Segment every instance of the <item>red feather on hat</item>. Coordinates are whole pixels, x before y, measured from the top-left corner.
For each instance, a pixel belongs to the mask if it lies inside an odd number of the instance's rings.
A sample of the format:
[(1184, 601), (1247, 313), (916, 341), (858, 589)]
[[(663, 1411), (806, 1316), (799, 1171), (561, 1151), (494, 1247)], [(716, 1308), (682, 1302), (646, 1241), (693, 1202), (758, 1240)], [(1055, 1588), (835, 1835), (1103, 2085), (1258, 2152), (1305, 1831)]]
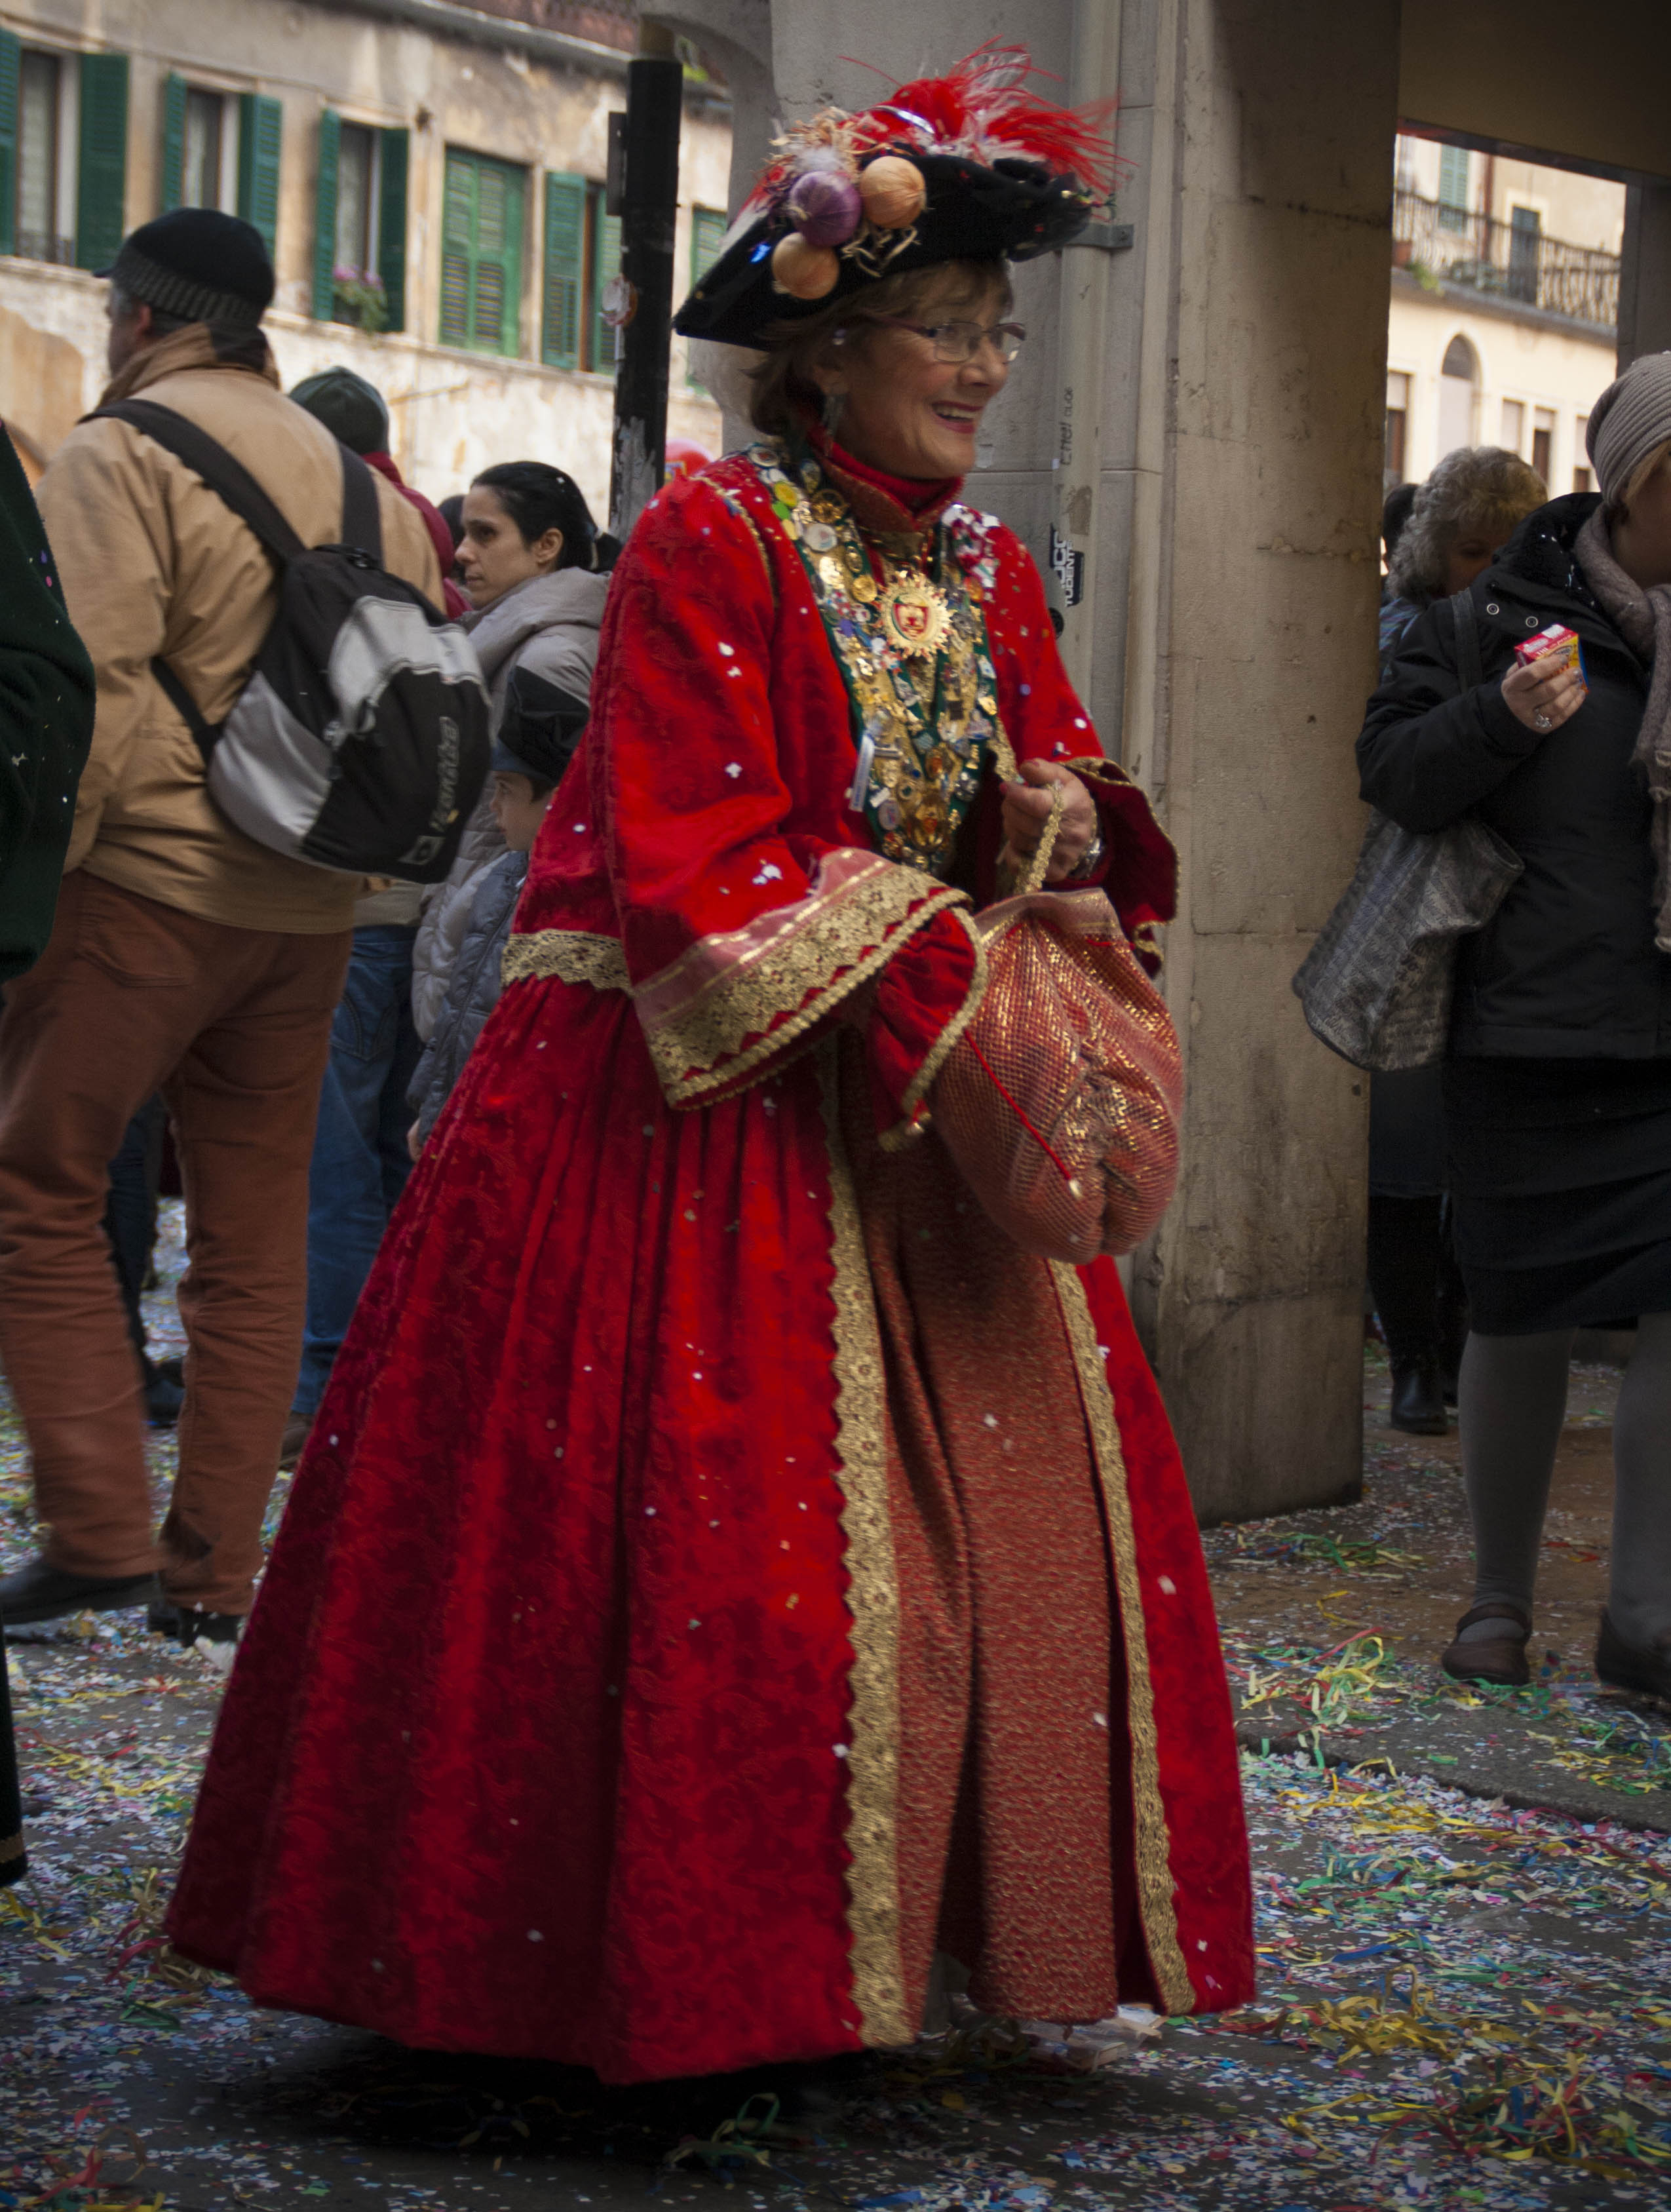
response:
[[(1113, 150), (1109, 127), (1118, 103), (1109, 99), (1075, 111), (1027, 89), (1024, 80), (1036, 71), (1025, 47), (987, 41), (941, 76), (918, 80), (900, 87), (888, 100), (854, 116), (831, 111), (787, 135), (787, 146), (827, 147), (840, 142), (860, 156), (890, 147), (903, 152), (961, 154), (987, 163), (1007, 155), (1032, 160), (1057, 173), (1072, 172), (1105, 198), (1112, 190), (1121, 167)], [(769, 167), (754, 197), (768, 196), (799, 166), (791, 150)]]

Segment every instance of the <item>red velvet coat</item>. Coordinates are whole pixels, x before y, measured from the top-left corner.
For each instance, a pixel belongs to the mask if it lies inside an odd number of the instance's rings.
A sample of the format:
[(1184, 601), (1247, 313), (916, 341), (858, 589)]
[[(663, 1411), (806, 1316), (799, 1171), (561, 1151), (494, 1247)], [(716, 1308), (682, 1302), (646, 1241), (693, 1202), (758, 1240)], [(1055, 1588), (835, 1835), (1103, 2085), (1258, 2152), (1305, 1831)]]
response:
[[(404, 1200), (337, 1369), (228, 1691), (169, 1924), (184, 1953), (237, 1973), (257, 2001), (360, 2023), (409, 2042), (581, 2061), (615, 2081), (717, 2070), (909, 2039), (937, 1948), (962, 1960), (990, 2008), (1057, 2019), (1098, 2017), (1125, 2000), (1185, 2013), (1245, 2002), (1253, 1969), (1245, 1847), (1228, 1702), (1194, 1520), (1170, 1435), (1110, 1261), (1079, 1272), (1025, 1257), (986, 1223), (932, 1134), (895, 1153), (878, 1136), (914, 1112), (980, 981), (963, 908), (993, 895), (1001, 793), (990, 773), (965, 824), (951, 884), (880, 858), (848, 802), (856, 761), (847, 698), (800, 559), (741, 457), (665, 491), (638, 527), (612, 586), (587, 738), (544, 827), (507, 960), (507, 987)], [(1002, 729), (1016, 758), (1075, 759), (1099, 799), (1109, 893), (1131, 931), (1170, 915), (1173, 860), (1139, 792), (1102, 761), (1058, 658), (1036, 571), (999, 528), (986, 613)], [(867, 530), (909, 528), (874, 483), (837, 477)]]

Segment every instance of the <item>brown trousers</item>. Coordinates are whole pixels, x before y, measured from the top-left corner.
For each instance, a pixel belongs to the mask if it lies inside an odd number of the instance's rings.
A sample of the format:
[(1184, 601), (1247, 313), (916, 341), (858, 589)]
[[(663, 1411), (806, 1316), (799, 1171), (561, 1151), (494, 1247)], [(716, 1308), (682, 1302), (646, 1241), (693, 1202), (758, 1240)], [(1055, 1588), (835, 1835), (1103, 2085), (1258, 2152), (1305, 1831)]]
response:
[[(78, 872), (64, 878), (52, 939), (34, 969), (6, 985), (0, 1024), (0, 1352), (28, 1436), (48, 1561), (69, 1571), (120, 1577), (159, 1567), (172, 1600), (213, 1612), (246, 1613), (262, 1562), (260, 1531), (298, 1369), (305, 1297), (308, 1166), (331, 1023), (352, 939), (347, 932), (316, 936), (246, 930), (202, 920)], [(160, 1088), (169, 1109), (185, 1188), (188, 1266), (179, 1299), (188, 1341), (177, 1477), (159, 1548), (154, 1541), (139, 1381), (102, 1220), (111, 1161), (132, 1114)]]

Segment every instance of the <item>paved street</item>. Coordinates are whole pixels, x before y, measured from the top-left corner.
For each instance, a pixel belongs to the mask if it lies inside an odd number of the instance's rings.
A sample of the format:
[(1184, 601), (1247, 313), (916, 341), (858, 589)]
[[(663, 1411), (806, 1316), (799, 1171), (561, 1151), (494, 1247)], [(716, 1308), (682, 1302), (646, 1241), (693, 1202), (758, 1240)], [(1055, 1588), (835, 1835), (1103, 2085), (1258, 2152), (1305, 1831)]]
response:
[[(830, 2076), (774, 2075), (613, 2093), (563, 2070), (403, 2051), (355, 2032), (255, 2010), (233, 1988), (169, 1963), (155, 1932), (219, 1692), (208, 1668), (108, 1619), (9, 1647), (31, 1817), (32, 1878), (0, 1902), (0, 2206), (214, 2212), (237, 2204), (447, 2212), (729, 2200), (750, 2207), (1096, 2212), (1103, 2205), (1326, 2212), (1421, 2206), (1662, 2205), (1671, 2195), (1670, 1747), (1660, 1717), (1593, 1694), (1583, 1664), (1605, 1572), (1607, 1431), (1614, 1376), (1580, 1370), (1559, 1478), (1538, 1686), (1527, 1693), (1475, 1693), (1440, 1683), (1431, 1660), (1462, 1601), (1465, 1553), (1454, 1441), (1395, 1439), (1383, 1424), (1384, 1370), (1370, 1360), (1364, 1501), (1345, 1510), (1215, 1532), (1208, 1539), (1242, 1728), (1261, 1912), (1261, 1998), (1243, 2015), (1175, 2026), (1136, 2013), (1068, 2039), (1056, 2023), (965, 2023), (948, 2038)], [(27, 1547), (23, 1456), (9, 1415), (0, 1458), (0, 1558)]]

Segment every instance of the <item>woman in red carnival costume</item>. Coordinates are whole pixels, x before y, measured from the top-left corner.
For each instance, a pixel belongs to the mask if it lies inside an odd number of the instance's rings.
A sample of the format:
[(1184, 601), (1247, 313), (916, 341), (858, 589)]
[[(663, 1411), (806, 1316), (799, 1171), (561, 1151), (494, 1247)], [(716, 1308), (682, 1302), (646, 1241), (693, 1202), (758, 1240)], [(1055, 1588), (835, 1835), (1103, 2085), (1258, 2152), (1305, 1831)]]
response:
[(1009, 530), (959, 502), (979, 422), (1016, 349), (1004, 260), (1058, 247), (1086, 218), (1101, 143), (1093, 126), (1020, 90), (1025, 60), (989, 52), (860, 118), (827, 112), (790, 135), (729, 247), (681, 311), (682, 331), (757, 349), (756, 446), (665, 490), (638, 524), (611, 592), (587, 736), (544, 825), (506, 960), (506, 990), (412, 1180), (338, 1361), (228, 1692), (168, 1926), (181, 1952), (237, 1975), (257, 2002), (362, 2025), (409, 2044), (581, 2062), (617, 2083), (907, 2044), (920, 2029), (936, 1951), (959, 1961), (989, 2011), (1087, 2021), (1131, 2001), (1183, 2014), (1246, 2002), (1254, 1976), (1246, 1853), (1228, 1698), (1188, 1491), (1110, 1260), (1080, 1268), (1024, 1255), (983, 1217), (926, 1121), (934, 1075), (979, 1004), (986, 965), (967, 916), (993, 897), (1061, 803), (1050, 884), (1103, 886), (1133, 937), (1172, 912), (1174, 857), (1139, 792), (1102, 757), (1059, 660), (1038, 573)]

